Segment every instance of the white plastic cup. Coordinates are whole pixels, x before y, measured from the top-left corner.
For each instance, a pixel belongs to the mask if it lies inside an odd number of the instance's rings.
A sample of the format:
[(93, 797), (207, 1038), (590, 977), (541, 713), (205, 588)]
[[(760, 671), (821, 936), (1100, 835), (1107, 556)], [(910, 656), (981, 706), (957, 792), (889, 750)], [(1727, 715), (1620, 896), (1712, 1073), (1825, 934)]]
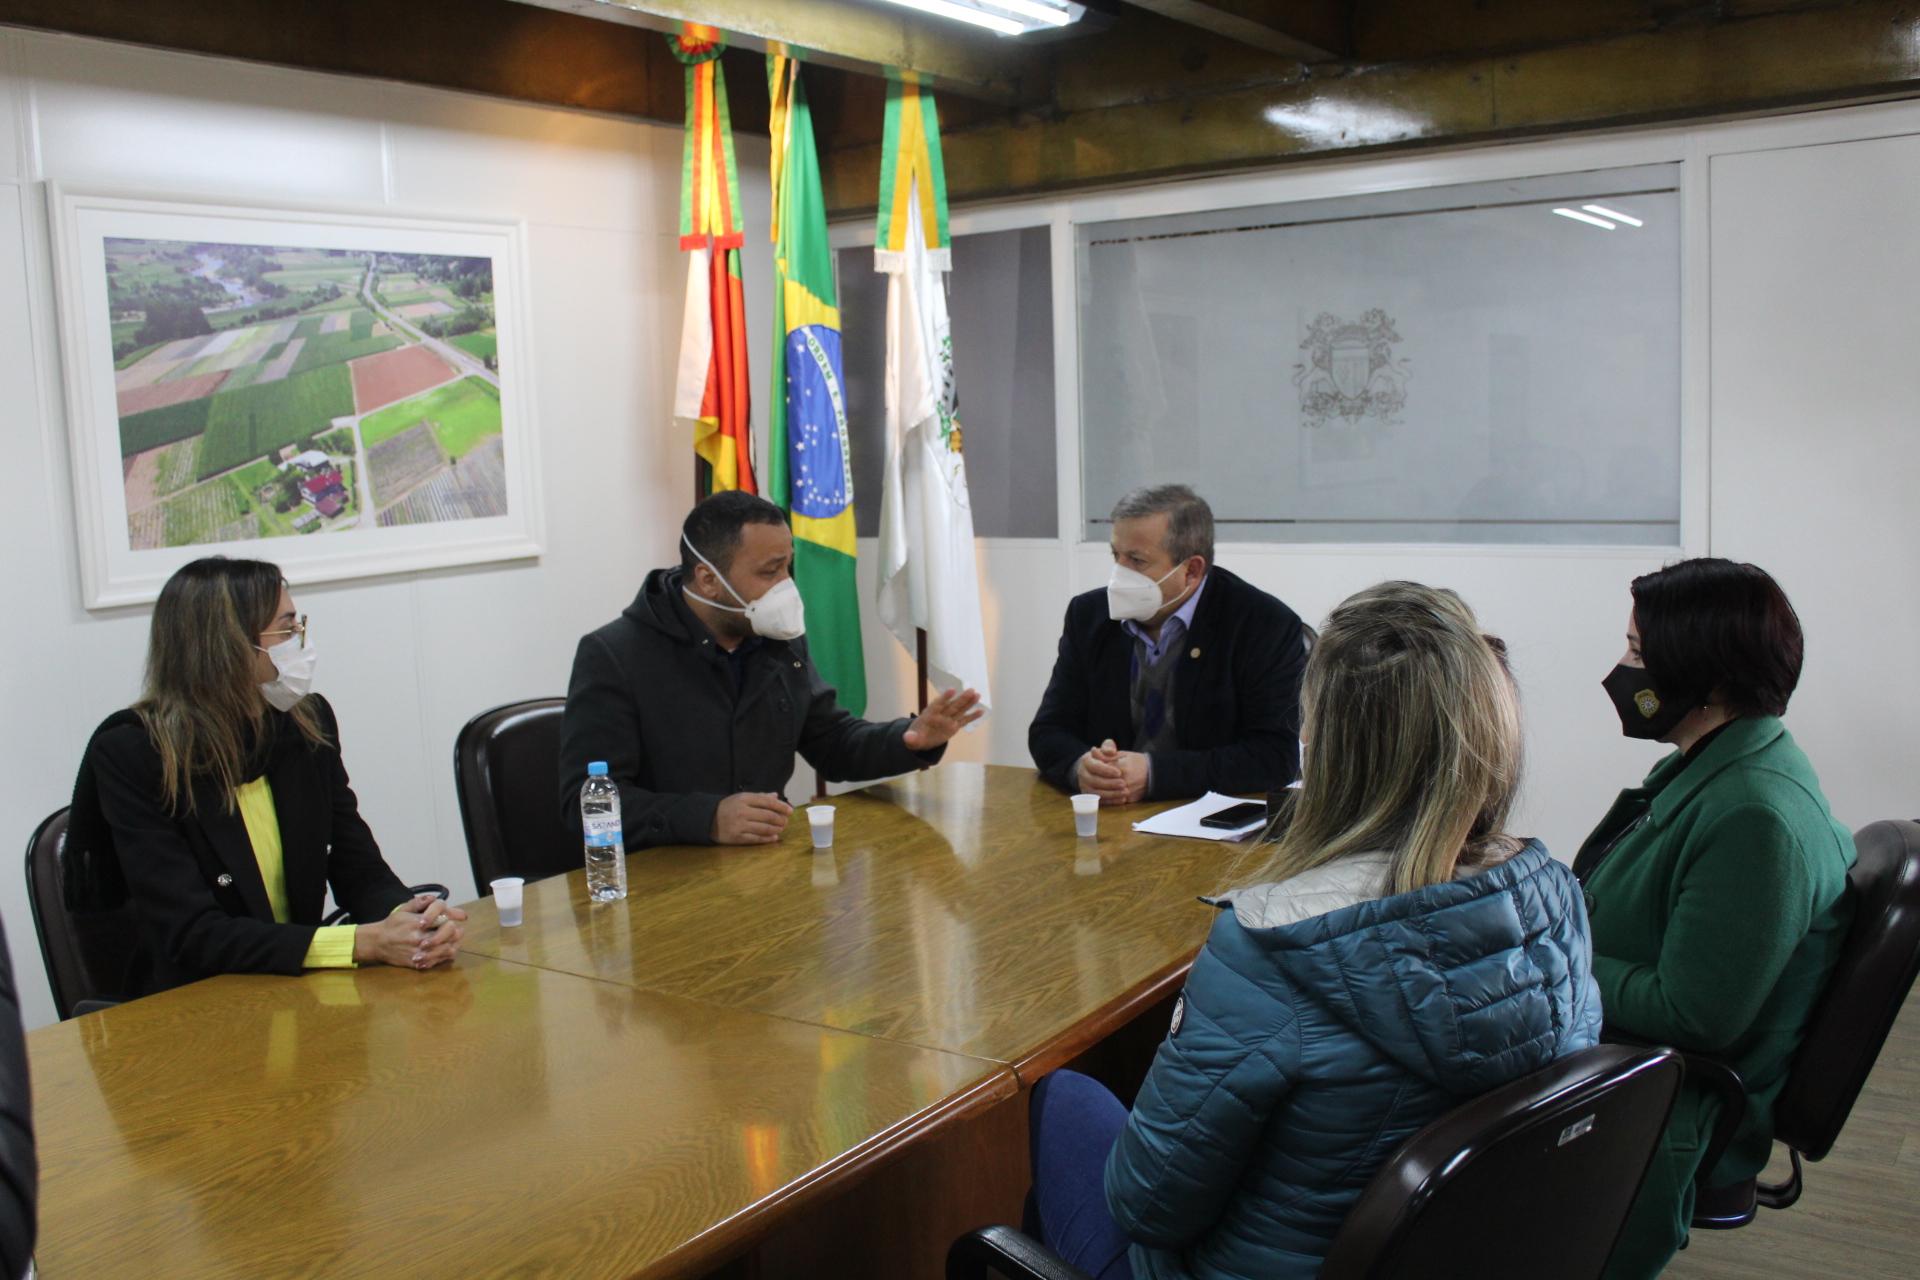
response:
[(832, 847), (834, 839), (834, 828), (835, 806), (828, 804), (815, 804), (807, 807), (806, 812), (809, 820), (813, 849), (824, 850)]
[(520, 877), (504, 877), (490, 881), (489, 886), (494, 897), (501, 927), (517, 927), (523, 923), (523, 895), (524, 879)]
[(1097, 836), (1097, 820), (1100, 796), (1089, 793), (1074, 794), (1071, 798), (1075, 821), (1076, 835), (1082, 838), (1092, 838)]

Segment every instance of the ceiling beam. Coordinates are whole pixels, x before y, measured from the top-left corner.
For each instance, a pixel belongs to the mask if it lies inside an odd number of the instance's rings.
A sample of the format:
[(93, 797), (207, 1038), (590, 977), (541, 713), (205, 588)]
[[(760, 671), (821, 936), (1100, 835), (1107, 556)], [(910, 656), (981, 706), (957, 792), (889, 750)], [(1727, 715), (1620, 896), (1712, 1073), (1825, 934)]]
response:
[(1342, 60), (1350, 55), (1346, 0), (1126, 0), (1134, 6), (1266, 52), (1308, 63)]
[[(0, 0), (0, 23), (226, 58), (451, 89), (543, 104), (672, 122), (683, 119), (683, 73), (664, 40), (652, 33), (502, 0), (330, 0), (320, 4), (278, 0), (169, 0), (165, 3), (128, 3), (124, 0)], [(736, 118), (754, 119), (765, 130), (765, 80), (752, 54), (754, 76), (735, 76)]]
[(1037, 65), (1033, 46), (988, 32), (898, 9), (839, 0), (517, 0), (522, 4), (660, 32), (677, 32), (687, 21), (707, 24), (723, 30), (731, 46), (765, 53), (771, 46), (799, 50), (807, 62), (868, 75), (883, 75), (891, 69), (910, 70), (924, 77), (939, 91), (1008, 106), (1020, 101), (1023, 73)]
[[(942, 133), (948, 193), (956, 201), (1017, 197), (1098, 185), (1109, 186), (1371, 152), (1466, 144), (1693, 119), (1724, 118), (1811, 106), (1920, 96), (1920, 5), (1911, 0), (1860, 0), (1846, 4), (1685, 25), (1515, 54), (1360, 67), (1345, 73), (1006, 119)], [(826, 203), (836, 217), (864, 213), (875, 205), (879, 146), (867, 142), (823, 155)], [(1095, 53), (1081, 71), (1096, 79), (1101, 72)]]
[(1352, 17), (1353, 55), (1364, 62), (1426, 60), (1439, 57), (1502, 53), (1553, 46), (1755, 14), (1761, 2), (1775, 9), (1830, 6), (1833, 0), (1582, 0), (1578, 3), (1543, 3), (1539, 0), (1355, 0)]

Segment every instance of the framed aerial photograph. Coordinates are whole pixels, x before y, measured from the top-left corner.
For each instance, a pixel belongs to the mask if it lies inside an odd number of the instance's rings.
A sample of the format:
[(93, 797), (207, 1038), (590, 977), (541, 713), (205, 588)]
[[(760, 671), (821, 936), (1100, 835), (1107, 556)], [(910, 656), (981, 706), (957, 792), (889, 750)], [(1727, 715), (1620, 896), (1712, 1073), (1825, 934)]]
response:
[(520, 224), (154, 199), (51, 186), (49, 196), (85, 607), (99, 608), (150, 601), (177, 566), (209, 553), (272, 559), (297, 583), (538, 556), (542, 532)]

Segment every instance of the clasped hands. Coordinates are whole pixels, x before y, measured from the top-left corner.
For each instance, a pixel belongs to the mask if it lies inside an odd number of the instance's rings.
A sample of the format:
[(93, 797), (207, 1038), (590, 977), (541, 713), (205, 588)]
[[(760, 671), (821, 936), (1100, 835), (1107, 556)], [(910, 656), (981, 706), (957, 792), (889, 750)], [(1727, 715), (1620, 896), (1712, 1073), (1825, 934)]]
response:
[(376, 963), (426, 970), (452, 961), (465, 934), (461, 924), (469, 917), (465, 911), (428, 894), (417, 894), (382, 921), (355, 926), (353, 959), (359, 964)]
[(1110, 737), (1082, 756), (1075, 766), (1077, 785), (1082, 791), (1100, 796), (1102, 806), (1117, 806), (1135, 803), (1145, 799), (1148, 785), (1148, 759), (1144, 753), (1120, 750)]

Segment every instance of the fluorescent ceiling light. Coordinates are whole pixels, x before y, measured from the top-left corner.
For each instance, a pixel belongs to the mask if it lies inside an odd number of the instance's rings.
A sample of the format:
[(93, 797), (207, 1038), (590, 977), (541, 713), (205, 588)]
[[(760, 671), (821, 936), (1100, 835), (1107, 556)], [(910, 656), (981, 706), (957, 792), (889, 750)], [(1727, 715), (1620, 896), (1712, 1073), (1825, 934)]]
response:
[(1614, 223), (1587, 213), (1569, 208), (1562, 207), (1551, 210), (1555, 214), (1586, 223), (1611, 231), (1616, 228)]
[(1063, 7), (1047, 3), (1043, 0), (982, 0), (987, 6), (1009, 12), (1046, 25), (1058, 27), (1068, 25), (1075, 17)]
[(1617, 211), (1605, 206), (1594, 204), (1587, 204), (1582, 206), (1586, 211), (1636, 228), (1644, 226), (1643, 221), (1636, 217)]
[(938, 16), (986, 28), (1002, 35), (1021, 35), (1025, 28), (1013, 19), (949, 0), (889, 0), (894, 4)]
[(1400, 141), (1423, 136), (1429, 131), (1428, 117), (1390, 108), (1312, 101), (1298, 105), (1277, 105), (1266, 108), (1262, 114), (1268, 123), (1290, 134), (1319, 143), (1348, 146)]
[(1063, 27), (1078, 20), (1084, 12), (1084, 6), (1071, 0), (888, 0), (893, 4), (933, 15), (982, 27), (1002, 35), (1017, 36), (1041, 29)]

